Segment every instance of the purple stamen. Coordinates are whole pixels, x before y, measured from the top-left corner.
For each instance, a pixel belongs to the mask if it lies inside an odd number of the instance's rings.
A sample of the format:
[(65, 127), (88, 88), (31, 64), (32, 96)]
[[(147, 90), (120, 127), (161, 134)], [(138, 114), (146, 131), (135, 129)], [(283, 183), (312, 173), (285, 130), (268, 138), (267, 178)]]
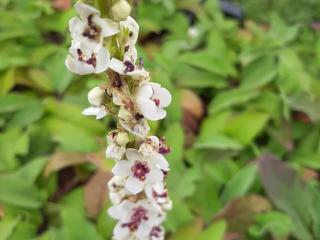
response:
[(146, 179), (146, 175), (150, 172), (150, 168), (148, 166), (146, 162), (136, 161), (134, 165), (132, 166), (131, 170), (133, 174), (133, 176), (137, 178), (142, 181), (144, 181)]

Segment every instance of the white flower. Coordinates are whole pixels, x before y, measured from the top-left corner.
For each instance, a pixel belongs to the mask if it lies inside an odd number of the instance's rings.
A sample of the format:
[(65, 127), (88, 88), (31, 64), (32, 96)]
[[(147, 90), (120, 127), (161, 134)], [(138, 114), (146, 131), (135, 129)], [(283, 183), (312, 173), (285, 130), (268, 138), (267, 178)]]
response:
[(150, 136), (141, 144), (139, 148), (139, 152), (143, 154), (145, 156), (150, 156), (154, 155), (154, 154), (159, 152), (160, 143), (159, 139), (155, 136)]
[(108, 183), (109, 195), (109, 197), (112, 203), (115, 204), (120, 204), (123, 199), (131, 194), (125, 187), (125, 185), (126, 179), (118, 176), (114, 176)]
[(125, 29), (126, 29), (129, 31), (128, 38), (126, 42), (127, 45), (130, 46), (134, 46), (136, 43), (138, 39), (139, 31), (139, 26), (137, 22), (131, 17), (130, 16), (124, 21), (120, 21), (120, 28)]
[(126, 189), (130, 191), (131, 193), (136, 194), (142, 191), (146, 184), (152, 184), (163, 181), (164, 176), (162, 170), (168, 170), (168, 163), (162, 155), (158, 154), (151, 157), (145, 157), (135, 149), (126, 149), (126, 154), (127, 160), (122, 160), (116, 163), (112, 170), (113, 173), (118, 176), (127, 178), (125, 185)]
[(116, 160), (121, 160), (126, 150), (125, 146), (129, 141), (129, 137), (127, 133), (116, 130), (114, 130), (109, 133), (107, 137), (108, 146), (106, 150), (106, 154), (107, 158), (113, 159)]
[(106, 71), (110, 62), (110, 57), (109, 53), (105, 48), (100, 45), (98, 45), (93, 48), (83, 42), (73, 40), (71, 46), (69, 50), (69, 54), (66, 59), (65, 63), (67, 67), (70, 71), (80, 75), (84, 75), (94, 73), (100, 73)]
[(154, 226), (159, 226), (163, 221), (165, 217), (164, 213), (160, 212), (147, 200), (143, 199), (135, 203), (125, 200), (119, 205), (111, 207), (108, 212), (110, 216), (120, 221), (117, 224), (114, 229), (114, 239), (121, 240), (135, 240), (148, 239), (153, 230)]
[[(124, 60), (124, 62), (121, 61), (115, 58), (112, 58), (108, 67), (121, 75), (131, 76), (134, 79), (144, 80), (148, 80), (149, 78), (149, 74), (143, 67), (135, 65), (133, 62), (133, 60)], [(130, 57), (130, 55), (125, 55), (125, 59), (129, 57), (130, 59), (132, 57), (133, 58), (137, 56), (133, 55)]]
[(171, 102), (171, 95), (167, 89), (163, 88), (162, 88), (160, 84), (152, 83), (147, 83), (143, 85), (137, 90), (137, 92), (135, 98), (139, 108), (144, 117), (149, 120), (158, 120), (162, 119), (166, 117), (166, 111), (162, 108), (169, 106)]
[(162, 210), (167, 211), (172, 209), (172, 202), (170, 198), (169, 197), (167, 189), (164, 186), (163, 182), (158, 182), (154, 184), (146, 186), (145, 191), (146, 195), (151, 202), (155, 204), (153, 205), (160, 207)]
[(93, 47), (97, 44), (101, 44), (104, 37), (109, 37), (118, 33), (119, 31), (119, 24), (109, 19), (104, 19), (100, 17), (100, 12), (96, 9), (84, 3), (79, 3), (79, 2), (75, 4), (75, 8), (80, 18), (76, 17), (72, 18), (69, 22), (69, 29), (71, 33), (72, 39), (77, 40), (84, 41)]
[(96, 119), (100, 119), (106, 116), (107, 114), (107, 112), (105, 106), (102, 105), (104, 96), (105, 95), (105, 91), (99, 87), (94, 87), (88, 94), (88, 99), (89, 103), (93, 106), (87, 108), (83, 110), (82, 114), (84, 115), (91, 116), (96, 116)]

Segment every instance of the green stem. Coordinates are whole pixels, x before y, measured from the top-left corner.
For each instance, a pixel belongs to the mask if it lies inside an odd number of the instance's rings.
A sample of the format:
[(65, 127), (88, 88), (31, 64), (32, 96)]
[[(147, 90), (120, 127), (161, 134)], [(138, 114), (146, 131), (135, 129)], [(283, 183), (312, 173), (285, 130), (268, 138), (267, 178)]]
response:
[(110, 1), (108, 0), (95, 0), (97, 8), (99, 9), (102, 17), (108, 17), (109, 10), (111, 6)]

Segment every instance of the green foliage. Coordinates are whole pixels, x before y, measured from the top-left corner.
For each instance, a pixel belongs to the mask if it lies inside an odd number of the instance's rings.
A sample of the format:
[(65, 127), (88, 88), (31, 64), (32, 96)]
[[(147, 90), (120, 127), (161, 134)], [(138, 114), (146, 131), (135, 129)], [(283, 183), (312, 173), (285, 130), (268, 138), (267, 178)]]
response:
[[(166, 120), (158, 124), (150, 123), (153, 134), (164, 135), (173, 152), (167, 155), (171, 168), (167, 181), (174, 207), (168, 215), (165, 225), (169, 240), (276, 239), (292, 239), (303, 240), (320, 239), (320, 197), (318, 176), (320, 167), (320, 116), (319, 112), (320, 94), (319, 71), (320, 64), (319, 1), (270, 0), (266, 1), (238, 0), (247, 15), (243, 24), (222, 15), (217, 0), (140, 0), (133, 12), (141, 29), (139, 54), (144, 60), (153, 80), (160, 83), (171, 91), (173, 98)], [(106, 214), (109, 203), (103, 194), (95, 196), (101, 206), (96, 206), (85, 195), (93, 194), (87, 184), (95, 172), (109, 173), (112, 163), (104, 159), (105, 135), (108, 127), (114, 124), (111, 119), (98, 120), (80, 115), (82, 109), (88, 105), (86, 95), (89, 89), (105, 82), (105, 76), (74, 76), (64, 67), (69, 42), (68, 22), (75, 12), (68, 6), (63, 10), (54, 9), (53, 0), (0, 0), (0, 221), (0, 240), (110, 239), (114, 223)], [(196, 99), (186, 98), (181, 90), (191, 90)], [(99, 215), (90, 214), (91, 207), (98, 208)], [(103, 190), (106, 182), (98, 183)], [(188, 21), (195, 15), (194, 24)]]

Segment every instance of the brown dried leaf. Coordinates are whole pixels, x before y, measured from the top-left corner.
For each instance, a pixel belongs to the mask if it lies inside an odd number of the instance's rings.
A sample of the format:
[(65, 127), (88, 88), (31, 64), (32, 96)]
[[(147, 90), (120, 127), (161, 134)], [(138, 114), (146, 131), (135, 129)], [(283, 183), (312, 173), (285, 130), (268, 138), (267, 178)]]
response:
[(100, 212), (103, 207), (103, 204), (106, 198), (107, 188), (107, 182), (111, 179), (112, 175), (110, 172), (98, 171), (90, 178), (90, 179), (87, 183), (84, 188), (84, 194), (85, 208), (88, 216), (92, 218), (96, 217)]
[(71, 8), (71, 0), (53, 0), (52, 6), (57, 10), (61, 11), (65, 11)]
[[(95, 165), (98, 169), (107, 171), (110, 170), (110, 166), (106, 166), (105, 155), (105, 151), (101, 151), (99, 152), (87, 154), (87, 158), (88, 162), (89, 162)], [(106, 163), (111, 163), (111, 161), (110, 161)]]
[(44, 172), (44, 176), (47, 177), (52, 173), (60, 170), (67, 167), (82, 164), (86, 162), (88, 162), (86, 154), (80, 153), (75, 153), (69, 152), (71, 153), (63, 152), (57, 152), (51, 156), (45, 168)]
[(199, 96), (191, 90), (185, 89), (181, 91), (182, 107), (184, 110), (188, 112), (194, 116), (194, 118), (198, 119), (198, 120), (202, 118), (204, 114), (204, 108), (203, 103)]
[(2, 205), (0, 205), (0, 219), (4, 218), (5, 216), (5, 212)]
[(223, 240), (238, 240), (242, 239), (242, 237), (239, 233), (233, 232), (232, 233), (230, 232), (231, 233), (226, 233)]
[(228, 230), (231, 232), (241, 233), (245, 233), (250, 225), (253, 223), (255, 214), (263, 212), (271, 209), (271, 205), (269, 201), (261, 196), (255, 195), (245, 196), (236, 198), (229, 202), (221, 212), (216, 215), (215, 220), (222, 219), (226, 219), (228, 223)]

